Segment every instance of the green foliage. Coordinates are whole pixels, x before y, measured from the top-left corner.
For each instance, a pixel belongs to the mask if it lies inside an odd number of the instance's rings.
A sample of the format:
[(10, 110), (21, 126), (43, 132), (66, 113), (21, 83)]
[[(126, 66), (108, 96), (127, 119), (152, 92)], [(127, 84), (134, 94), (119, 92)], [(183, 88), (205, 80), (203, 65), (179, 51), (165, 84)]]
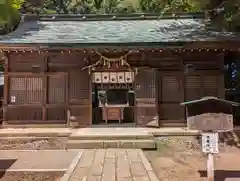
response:
[(120, 3), (121, 5), (121, 0), (77, 0), (73, 3), (71, 3), (68, 9), (68, 12), (85, 14), (88, 13), (113, 13), (118, 12), (121, 10)]
[(3, 32), (8, 32), (13, 30), (17, 25), (20, 20), (20, 15), (19, 10), (23, 2), (23, 0), (6, 0), (4, 4), (0, 4), (0, 28), (1, 28)]
[[(233, 31), (240, 31), (240, 1), (238, 0), (225, 0), (218, 4), (217, 5), (218, 9), (215, 10), (212, 14), (212, 20), (216, 25), (220, 25), (222, 28)], [(212, 9), (213, 9), (214, 5), (213, 6), (209, 8)], [(221, 11), (217, 10), (220, 9)]]
[(25, 1), (26, 0), (12, 0), (12, 7), (18, 10), (19, 10)]
[(97, 14), (108, 13), (116, 13), (143, 12), (150, 13), (154, 12), (163, 14), (166, 13), (193, 12), (197, 12), (204, 11), (208, 12), (209, 16), (213, 23), (223, 29), (234, 31), (240, 31), (240, 0), (27, 0), (24, 2), (26, 0), (6, 0), (5, 4), (0, 4), (0, 25), (9, 31), (14, 23), (15, 22), (19, 21), (20, 16), (18, 10), (20, 9), (22, 13), (39, 14), (71, 13), (82, 14), (93, 13)]
[(201, 8), (199, 3), (197, 2), (199, 1), (191, 0), (139, 0), (139, 6), (141, 11), (150, 13), (151, 12), (159, 12), (164, 13), (169, 12), (173, 13), (186, 12), (197, 12), (201, 11)]

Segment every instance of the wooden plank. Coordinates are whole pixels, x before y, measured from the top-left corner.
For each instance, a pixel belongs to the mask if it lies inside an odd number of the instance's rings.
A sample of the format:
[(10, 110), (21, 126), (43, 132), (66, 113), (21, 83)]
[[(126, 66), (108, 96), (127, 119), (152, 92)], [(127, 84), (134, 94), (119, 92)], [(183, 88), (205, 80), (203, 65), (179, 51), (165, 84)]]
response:
[[(24, 107), (42, 107), (42, 104), (8, 104), (7, 107), (11, 108)], [(46, 108), (64, 108), (66, 107), (66, 103), (61, 103), (63, 104), (45, 104)], [(80, 108), (85, 107), (87, 106), (81, 105), (76, 105), (72, 106), (69, 107), (76, 107)]]
[(42, 76), (58, 76), (67, 75), (67, 72), (42, 72), (38, 73), (28, 72), (7, 72), (5, 73), (4, 71), (4, 76), (39, 76), (37, 77)]
[(46, 121), (40, 120), (9, 120), (5, 123), (12, 124), (46, 124), (50, 123), (54, 124), (52, 123), (57, 124), (62, 124), (67, 122), (64, 120), (50, 120)]
[(24, 107), (42, 107), (42, 104), (8, 104), (7, 107), (10, 108)]

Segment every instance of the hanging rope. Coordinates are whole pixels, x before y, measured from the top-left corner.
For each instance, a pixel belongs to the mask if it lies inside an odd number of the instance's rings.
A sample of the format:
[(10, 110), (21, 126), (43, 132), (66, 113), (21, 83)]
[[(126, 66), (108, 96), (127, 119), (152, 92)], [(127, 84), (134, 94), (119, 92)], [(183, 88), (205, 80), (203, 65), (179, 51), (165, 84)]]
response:
[(95, 63), (91, 65), (87, 66), (83, 68), (82, 67), (82, 71), (86, 69), (90, 69), (99, 65), (100, 64), (104, 65), (102, 66), (108, 66), (106, 67), (110, 68), (112, 63), (117, 63), (121, 65), (122, 66), (126, 66), (130, 69), (128, 70), (131, 70), (131, 68), (126, 59), (127, 57), (131, 52), (129, 52), (122, 56), (118, 58), (109, 58), (102, 55), (101, 53), (97, 52), (95, 53), (98, 54), (100, 57), (99, 61), (98, 61)]

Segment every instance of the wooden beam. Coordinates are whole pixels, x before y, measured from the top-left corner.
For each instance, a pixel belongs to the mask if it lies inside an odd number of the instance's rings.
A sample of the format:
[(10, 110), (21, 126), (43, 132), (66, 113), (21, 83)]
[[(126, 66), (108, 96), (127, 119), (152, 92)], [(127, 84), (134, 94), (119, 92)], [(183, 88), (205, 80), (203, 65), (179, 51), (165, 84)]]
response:
[(33, 76), (31, 77), (40, 76), (46, 76), (44, 75), (49, 76), (56, 76), (60, 75), (59, 76), (65, 75), (68, 73), (66, 72), (42, 72), (38, 73), (26, 72), (7, 72), (5, 73), (4, 71), (4, 76)]
[[(40, 108), (44, 105), (42, 104), (38, 103), (40, 104), (8, 104), (7, 106), (9, 109), (14, 108), (26, 107), (37, 108), (37, 107)], [(64, 108), (66, 107), (66, 103), (61, 103), (59, 104), (46, 104), (45, 107), (48, 108)], [(88, 106), (86, 105), (69, 105), (69, 107), (73, 107), (80, 108)]]
[(42, 104), (38, 103), (40, 104), (9, 104), (8, 103), (7, 108), (11, 109), (12, 108), (25, 107), (38, 108), (42, 107)]
[(5, 123), (8, 124), (15, 124), (27, 126), (25, 125), (29, 124), (64, 124), (67, 122), (64, 120), (50, 120), (46, 121), (40, 120), (9, 120)]

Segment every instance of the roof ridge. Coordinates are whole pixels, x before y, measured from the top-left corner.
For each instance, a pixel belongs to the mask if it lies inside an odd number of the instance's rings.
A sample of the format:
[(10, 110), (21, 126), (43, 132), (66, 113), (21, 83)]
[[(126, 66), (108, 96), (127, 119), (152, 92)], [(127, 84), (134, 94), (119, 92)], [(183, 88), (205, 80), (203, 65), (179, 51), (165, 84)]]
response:
[(202, 12), (198, 12), (194, 13), (175, 13), (177, 14), (170, 13), (166, 13), (163, 15), (160, 13), (126, 13), (106, 14), (58, 14), (38, 15), (29, 15), (27, 14), (23, 15), (24, 19), (24, 21), (111, 21), (132, 20), (148, 20), (169, 19), (201, 19), (205, 18), (205, 14)]

